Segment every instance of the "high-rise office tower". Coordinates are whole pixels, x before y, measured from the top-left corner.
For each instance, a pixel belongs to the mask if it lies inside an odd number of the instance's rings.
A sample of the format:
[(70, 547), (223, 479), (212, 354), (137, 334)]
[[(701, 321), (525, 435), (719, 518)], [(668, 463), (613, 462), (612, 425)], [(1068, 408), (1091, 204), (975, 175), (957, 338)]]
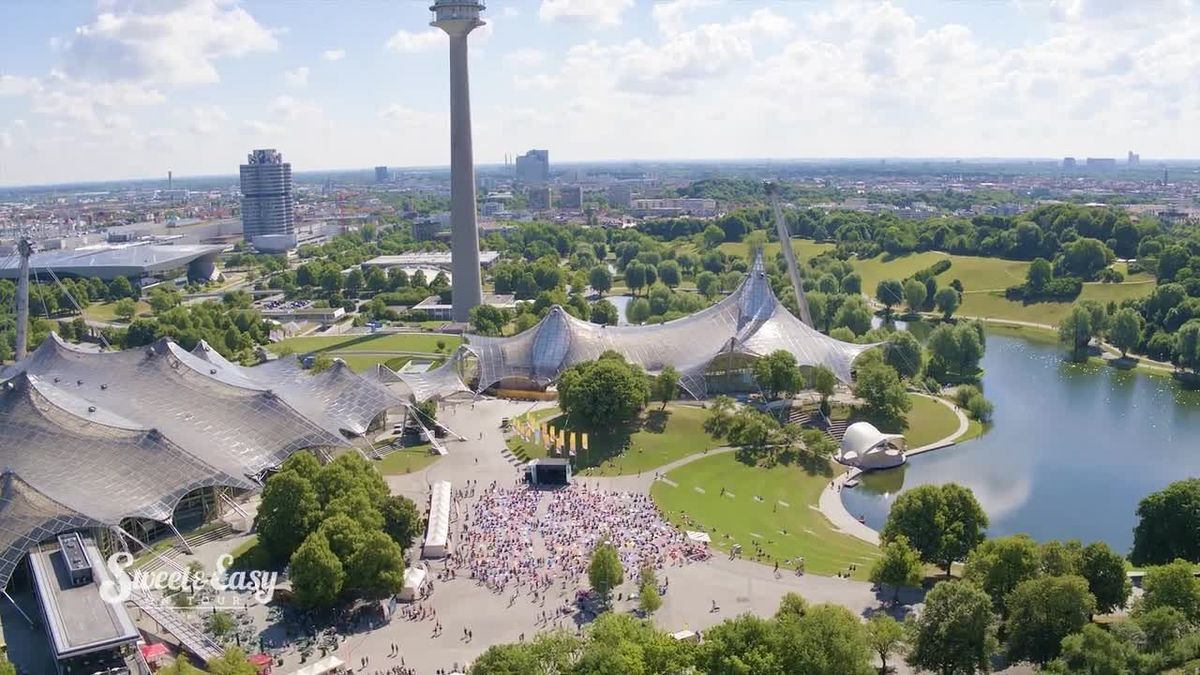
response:
[(452, 244), (452, 319), (457, 322), (468, 322), (472, 308), (481, 304), (482, 298), (471, 124), (467, 39), (470, 32), (485, 23), (479, 18), (484, 6), (479, 0), (436, 0), (430, 9), (435, 15), (431, 25), (444, 31), (449, 35), (451, 110), (451, 214)]
[(388, 182), (389, 176), (388, 166), (377, 166), (374, 168), (375, 180), (378, 183)]
[(282, 161), (282, 156), (276, 149), (258, 149), (248, 155), (248, 163), (240, 166), (241, 206), (244, 240), (261, 251), (272, 252), (285, 251), (296, 247), (297, 241), (294, 223), (291, 165)]
[(543, 185), (549, 181), (549, 165), (548, 150), (541, 150), (533, 149), (515, 159), (515, 177), (518, 182), (530, 185)]

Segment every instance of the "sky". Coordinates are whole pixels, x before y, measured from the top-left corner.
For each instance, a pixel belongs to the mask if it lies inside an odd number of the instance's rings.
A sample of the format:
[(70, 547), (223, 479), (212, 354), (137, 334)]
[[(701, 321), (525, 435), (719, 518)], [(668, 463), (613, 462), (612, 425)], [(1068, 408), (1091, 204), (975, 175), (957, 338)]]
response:
[[(685, 160), (762, 158), (1123, 156), (1130, 149), (1147, 158), (1200, 158), (1200, 0), (490, 0), (485, 25), (470, 36), (475, 159), (491, 165), (532, 148), (548, 148), (554, 161)], [(429, 26), (428, 0), (5, 0), (0, 30), (0, 185), (15, 185), (165, 176), (233, 174), (252, 148), (276, 147), (296, 171), (445, 165), (449, 162), (447, 38)]]

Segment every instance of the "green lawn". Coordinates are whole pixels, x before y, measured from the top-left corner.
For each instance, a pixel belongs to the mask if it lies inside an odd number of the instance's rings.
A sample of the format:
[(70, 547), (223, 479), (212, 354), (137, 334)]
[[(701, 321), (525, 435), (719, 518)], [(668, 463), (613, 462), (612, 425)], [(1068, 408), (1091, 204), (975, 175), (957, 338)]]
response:
[(285, 348), (290, 348), (297, 353), (329, 352), (333, 353), (350, 352), (419, 352), (434, 353), (439, 341), (446, 343), (445, 353), (451, 353), (461, 342), (460, 336), (434, 333), (394, 333), (392, 334), (363, 334), (328, 336), (311, 336), (290, 338), (268, 346), (273, 351), (279, 351)]
[[(92, 304), (82, 310), (83, 315), (86, 320), (108, 322), (125, 321), (122, 319), (118, 319), (115, 314), (115, 302)], [(136, 303), (136, 316), (144, 316), (151, 314), (151, 308), (147, 302), (138, 300)]]
[(431, 453), (429, 444), (424, 444), (390, 452), (374, 464), (382, 475), (402, 475), (423, 470), (442, 457)]
[[(1055, 325), (1070, 311), (1071, 302), (1040, 302), (1027, 304), (1005, 299), (1003, 289), (1023, 282), (1029, 266), (1028, 262), (969, 256), (950, 255), (936, 252), (922, 252), (896, 257), (883, 255), (867, 260), (852, 260), (853, 267), (863, 277), (863, 292), (872, 296), (879, 281), (890, 278), (903, 279), (945, 258), (951, 261), (951, 268), (936, 277), (940, 286), (946, 286), (956, 278), (964, 285), (963, 303), (957, 312), (964, 316), (1013, 320)], [(1154, 290), (1153, 276), (1139, 273), (1119, 284), (1085, 283), (1079, 300), (1093, 299), (1106, 304), (1110, 301), (1120, 303), (1123, 299), (1144, 297)], [(1117, 269), (1124, 272), (1126, 268), (1123, 263), (1117, 263)]]
[[(545, 447), (531, 442), (526, 442), (513, 433), (506, 440), (507, 447), (515, 456), (526, 461), (547, 456), (547, 451)], [(546, 419), (561, 415), (561, 410), (556, 406), (536, 410), (518, 417), (517, 419), (528, 418), (538, 423)]]
[[(835, 248), (835, 244), (818, 242), (805, 239), (792, 239), (793, 250), (800, 261), (808, 260), (824, 252)], [(745, 258), (749, 258), (749, 248), (745, 242), (724, 242), (717, 247), (728, 255), (737, 255)], [(771, 260), (780, 252), (780, 245), (777, 241), (767, 243), (764, 248), (766, 259)]]
[(831, 467), (824, 473), (810, 473), (797, 466), (755, 467), (738, 462), (735, 453), (725, 453), (700, 459), (670, 472), (665, 476), (678, 486), (658, 480), (651, 489), (652, 497), (673, 524), (683, 529), (704, 529), (712, 538), (714, 548), (727, 552), (734, 542), (743, 545), (743, 557), (752, 557), (756, 543), (768, 554), (763, 563), (772, 565), (777, 559), (783, 567), (792, 567), (785, 562), (803, 555), (806, 572), (825, 576), (848, 570), (850, 563), (859, 565), (853, 578), (866, 579), (872, 562), (878, 555), (876, 547), (834, 530), (824, 516), (814, 509), (820, 494), (839, 467)]
[(907, 428), (896, 433), (904, 433), (908, 448), (916, 448), (937, 441), (954, 433), (958, 427), (958, 419), (954, 412), (941, 403), (925, 397), (909, 394), (913, 405), (907, 416)]
[[(1048, 302), (1024, 303), (1006, 299), (1001, 291), (973, 292), (969, 290), (964, 294), (962, 305), (957, 311), (964, 316), (1005, 319), (1055, 325), (1071, 311), (1072, 302)], [(1109, 301), (1119, 303), (1124, 299), (1145, 297), (1152, 292), (1155, 286), (1153, 282), (1127, 282), (1119, 284), (1097, 283), (1085, 283), (1078, 300), (1095, 300), (1107, 305)]]
[[(720, 442), (706, 433), (702, 428), (709, 411), (694, 406), (670, 405), (662, 412), (658, 405), (652, 403), (638, 421), (624, 428), (608, 431), (587, 430), (589, 437), (589, 450), (577, 452), (575, 469), (583, 476), (609, 476), (633, 474), (654, 469), (689, 455), (720, 446)], [(519, 457), (530, 459), (547, 456), (545, 449), (512, 436), (509, 440), (509, 448)], [(539, 419), (545, 419), (559, 413), (557, 408), (535, 412)], [(556, 430), (565, 421), (561, 414), (548, 422)], [(567, 431), (586, 431), (573, 425), (567, 425)], [(627, 442), (630, 449), (624, 451)]]

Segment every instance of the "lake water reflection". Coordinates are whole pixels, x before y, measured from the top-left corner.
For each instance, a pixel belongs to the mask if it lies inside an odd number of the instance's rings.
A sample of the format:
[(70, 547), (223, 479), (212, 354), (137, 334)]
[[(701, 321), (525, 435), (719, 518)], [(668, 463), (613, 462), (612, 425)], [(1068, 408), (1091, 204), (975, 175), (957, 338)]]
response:
[(1136, 505), (1141, 498), (1175, 480), (1200, 475), (1200, 392), (1185, 391), (1168, 378), (1125, 373), (1106, 367), (1064, 363), (1060, 348), (1014, 337), (990, 335), (983, 364), (985, 394), (995, 405), (994, 425), (983, 438), (912, 458), (906, 467), (867, 475), (859, 487), (843, 491), (843, 501), (851, 514), (864, 516), (871, 527), (881, 529), (895, 494), (922, 484), (956, 482), (971, 488), (991, 518), (990, 536), (1026, 532), (1038, 540), (1074, 538), (1105, 541), (1123, 553), (1131, 547)]

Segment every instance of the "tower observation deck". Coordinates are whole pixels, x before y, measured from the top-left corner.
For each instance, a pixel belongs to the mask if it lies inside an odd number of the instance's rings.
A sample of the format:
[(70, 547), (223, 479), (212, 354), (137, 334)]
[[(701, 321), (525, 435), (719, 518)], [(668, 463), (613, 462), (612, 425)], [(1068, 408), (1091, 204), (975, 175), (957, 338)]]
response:
[(455, 322), (468, 322), (472, 308), (482, 303), (482, 296), (471, 122), (467, 38), (471, 31), (484, 24), (479, 15), (486, 7), (478, 0), (436, 0), (429, 9), (433, 14), (432, 26), (442, 29), (449, 35), (451, 111), (451, 218), (452, 240), (452, 316)]

